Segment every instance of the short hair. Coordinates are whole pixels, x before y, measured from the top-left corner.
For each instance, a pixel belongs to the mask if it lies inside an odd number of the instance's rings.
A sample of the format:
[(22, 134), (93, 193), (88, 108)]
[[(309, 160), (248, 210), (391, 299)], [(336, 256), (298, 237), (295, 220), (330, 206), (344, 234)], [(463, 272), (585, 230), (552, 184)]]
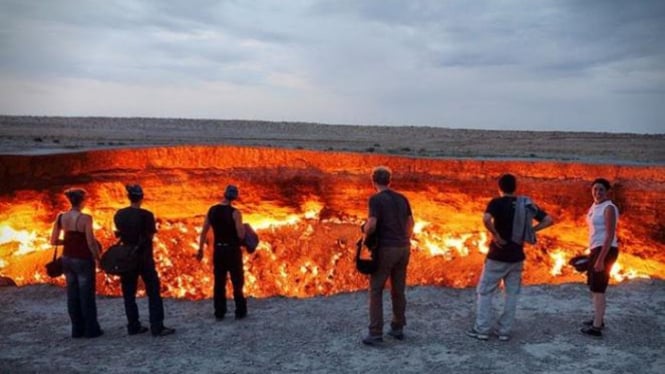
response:
[(610, 190), (611, 189), (611, 185), (609, 181), (607, 179), (603, 178), (597, 178), (592, 182), (591, 186), (595, 185), (596, 184), (601, 184), (606, 190)]
[(64, 193), (67, 198), (71, 204), (71, 205), (75, 207), (80, 205), (83, 201), (85, 199), (86, 191), (80, 188), (69, 188), (71, 189), (67, 189)]
[(135, 203), (140, 202), (143, 198), (144, 196), (143, 191), (141, 186), (137, 184), (130, 184), (125, 186), (129, 200), (133, 203)]
[(506, 173), (501, 176), (498, 181), (498, 185), (500, 190), (505, 193), (511, 194), (515, 192), (517, 185), (516, 178), (513, 174)]
[(378, 166), (373, 169), (372, 174), (372, 181), (378, 185), (386, 186), (390, 185), (392, 172), (391, 172), (390, 168), (383, 166)]
[(233, 201), (237, 199), (239, 195), (239, 191), (237, 186), (233, 185), (228, 185), (225, 190), (224, 195), (225, 199), (229, 201)]

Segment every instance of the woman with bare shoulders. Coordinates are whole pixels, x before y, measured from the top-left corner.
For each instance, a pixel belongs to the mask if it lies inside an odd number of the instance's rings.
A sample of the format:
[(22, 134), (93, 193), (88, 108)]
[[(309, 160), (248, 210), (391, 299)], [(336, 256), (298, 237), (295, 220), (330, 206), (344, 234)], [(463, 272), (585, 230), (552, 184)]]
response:
[(591, 191), (594, 202), (590, 208), (586, 218), (589, 229), (589, 247), (591, 252), (587, 277), (587, 282), (591, 291), (594, 309), (594, 315), (592, 319), (584, 322), (585, 327), (581, 329), (582, 333), (596, 337), (602, 337), (602, 330), (604, 326), (604, 317), (606, 306), (605, 292), (609, 283), (610, 271), (618, 256), (618, 243), (616, 231), (619, 214), (618, 209), (609, 198), (610, 182), (602, 178), (598, 178), (591, 184)]
[[(92, 231), (93, 223), (91, 215), (81, 213), (85, 202), (85, 191), (81, 189), (68, 189), (65, 194), (71, 204), (71, 209), (66, 212), (59, 214), (53, 226), (51, 237), (51, 244), (55, 245), (62, 244), (63, 248), (62, 265), (66, 279), (68, 312), (72, 323), (72, 338), (79, 338), (84, 337), (91, 338), (100, 336), (104, 333), (100, 328), (97, 318), (97, 312), (95, 294), (95, 262), (98, 262), (100, 257), (98, 245)], [(59, 240), (61, 232), (64, 232), (64, 240)]]

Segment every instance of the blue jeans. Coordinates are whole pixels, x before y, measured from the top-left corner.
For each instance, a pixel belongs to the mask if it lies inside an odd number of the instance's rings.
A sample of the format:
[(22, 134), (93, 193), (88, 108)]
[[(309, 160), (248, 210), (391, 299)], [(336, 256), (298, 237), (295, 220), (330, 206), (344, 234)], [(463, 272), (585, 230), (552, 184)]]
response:
[(121, 284), (124, 302), (125, 310), (128, 322), (127, 328), (129, 333), (134, 333), (141, 329), (138, 307), (136, 303), (136, 297), (138, 278), (140, 275), (144, 283), (149, 305), (149, 318), (151, 330), (156, 333), (163, 329), (163, 323), (164, 315), (163, 302), (160, 293), (160, 282), (152, 256), (146, 256), (140, 260), (138, 270), (134, 272), (121, 275)]
[(97, 312), (95, 290), (96, 286), (95, 275), (95, 264), (93, 260), (87, 260), (63, 256), (62, 259), (63, 269), (66, 279), (68, 312), (72, 323), (72, 337), (94, 337), (99, 335), (101, 331), (97, 318)]
[(478, 333), (489, 334), (491, 331), (493, 321), (492, 302), (493, 296), (499, 285), (503, 280), (505, 297), (504, 309), (498, 320), (497, 333), (500, 335), (509, 335), (511, 331), (516, 311), (518, 296), (521, 290), (521, 283), (523, 267), (523, 261), (514, 263), (503, 262), (487, 259), (484, 266), (477, 288), (477, 303), (476, 320), (474, 328)]

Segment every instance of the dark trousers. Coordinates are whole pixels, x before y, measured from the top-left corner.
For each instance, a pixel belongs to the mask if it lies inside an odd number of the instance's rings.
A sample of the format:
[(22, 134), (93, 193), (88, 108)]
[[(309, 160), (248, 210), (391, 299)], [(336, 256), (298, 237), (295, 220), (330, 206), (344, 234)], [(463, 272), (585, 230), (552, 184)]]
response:
[(128, 322), (127, 326), (129, 333), (137, 332), (141, 327), (138, 308), (136, 301), (136, 296), (139, 275), (143, 281), (148, 299), (149, 309), (149, 319), (152, 332), (159, 332), (163, 329), (164, 312), (162, 299), (160, 293), (160, 281), (155, 266), (154, 260), (151, 256), (141, 259), (137, 271), (121, 275), (121, 283), (125, 309)]
[(589, 266), (587, 272), (587, 283), (592, 293), (605, 293), (609, 283), (611, 270), (619, 255), (617, 247), (611, 247), (606, 255), (603, 271), (597, 272), (593, 269), (603, 247), (596, 247), (590, 250), (590, 257)]
[(392, 330), (401, 330), (406, 324), (405, 309), (406, 311), (406, 299), (405, 295), (407, 268), (410, 256), (410, 246), (403, 246), (401, 247), (380, 247), (377, 249), (380, 253), (378, 264), (378, 270), (370, 276), (369, 309), (370, 322), (369, 329), (370, 335), (377, 336), (383, 335), (383, 293), (387, 280), (390, 279), (391, 283), (391, 296), (393, 312), (393, 316), (391, 326)]
[(80, 259), (62, 256), (63, 270), (66, 278), (67, 292), (67, 303), (68, 311), (72, 324), (72, 337), (91, 337), (98, 336), (101, 331), (97, 318), (97, 312), (95, 290), (96, 286), (95, 271), (95, 265), (93, 260)]
[(213, 257), (214, 269), (214, 300), (215, 316), (218, 318), (223, 318), (227, 311), (226, 292), (226, 287), (227, 273), (230, 274), (233, 290), (235, 305), (236, 306), (235, 313), (236, 317), (244, 317), (247, 313), (247, 309), (246, 300), (243, 293), (244, 279), (242, 256), (241, 248), (238, 246), (227, 246), (215, 245)]

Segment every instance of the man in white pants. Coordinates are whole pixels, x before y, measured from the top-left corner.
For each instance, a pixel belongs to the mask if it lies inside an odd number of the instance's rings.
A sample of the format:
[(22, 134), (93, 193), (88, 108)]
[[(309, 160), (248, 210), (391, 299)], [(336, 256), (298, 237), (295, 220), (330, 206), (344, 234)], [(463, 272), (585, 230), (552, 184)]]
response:
[[(492, 235), (492, 240), (477, 288), (477, 301), (476, 318), (473, 328), (467, 331), (467, 335), (482, 340), (488, 340), (493, 327), (492, 302), (493, 295), (501, 282), (504, 283), (505, 300), (503, 312), (499, 318), (495, 332), (500, 340), (505, 341), (509, 340), (516, 310), (518, 297), (521, 287), (522, 270), (525, 257), (523, 247), (525, 242), (535, 243), (535, 233), (553, 224), (552, 218), (545, 212), (537, 207), (529, 198), (515, 195), (516, 187), (516, 178), (510, 174), (504, 174), (498, 181), (500, 196), (491, 200), (484, 214), (483, 221), (485, 226)], [(531, 226), (534, 219), (538, 222), (535, 226)]]

